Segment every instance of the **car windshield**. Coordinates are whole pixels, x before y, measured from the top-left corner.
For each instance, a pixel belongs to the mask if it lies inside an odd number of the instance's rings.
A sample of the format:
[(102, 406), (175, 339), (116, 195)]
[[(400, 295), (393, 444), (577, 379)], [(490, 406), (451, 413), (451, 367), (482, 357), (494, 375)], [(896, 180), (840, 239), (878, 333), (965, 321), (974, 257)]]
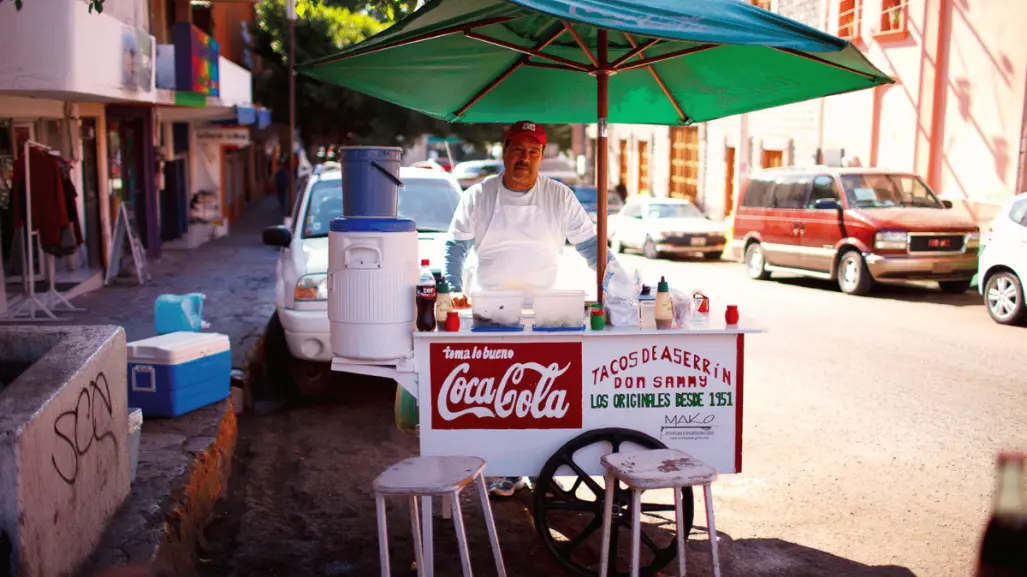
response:
[[(442, 232), (448, 230), (459, 199), (460, 191), (447, 179), (403, 177), (404, 186), (400, 188), (398, 217), (409, 218), (416, 222), (418, 231), (427, 232)], [(342, 195), (341, 180), (320, 181), (312, 188), (304, 222), (304, 238), (327, 236), (331, 220), (342, 215)]]
[(703, 218), (702, 214), (693, 204), (686, 204), (657, 203), (648, 205), (645, 213), (651, 218)]
[(858, 208), (879, 208), (902, 207), (943, 208), (942, 204), (933, 193), (918, 177), (910, 175), (872, 174), (848, 174), (840, 176), (849, 205)]

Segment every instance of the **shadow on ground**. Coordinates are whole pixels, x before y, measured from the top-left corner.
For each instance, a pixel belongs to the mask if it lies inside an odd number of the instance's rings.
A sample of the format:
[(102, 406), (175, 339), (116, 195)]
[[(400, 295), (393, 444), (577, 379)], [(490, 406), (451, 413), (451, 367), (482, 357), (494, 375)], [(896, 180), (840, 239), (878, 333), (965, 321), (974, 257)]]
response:
[[(203, 577), (222, 577), (230, 575), (286, 575), (298, 577), (374, 576), (380, 574), (372, 482), (378, 473), (396, 461), (417, 454), (417, 439), (400, 432), (394, 424), (395, 383), (382, 379), (341, 375), (333, 398), (312, 402), (278, 404), (256, 399), (257, 410), (241, 416), (235, 466), (225, 500), (217, 508), (212, 524), (208, 527), (197, 573)], [(735, 541), (723, 533), (720, 540), (724, 575), (809, 577), (818, 576), (908, 576), (910, 571), (895, 567), (870, 567), (826, 553), (776, 539), (750, 539)], [(570, 575), (547, 554), (533, 526), (529, 492), (523, 491), (513, 498), (492, 502), (508, 573), (512, 577)], [(462, 502), (473, 566), (479, 575), (495, 574), (478, 496), (472, 486), (463, 493)], [(389, 501), (389, 520), (393, 575), (413, 575), (409, 517), (403, 500)], [(452, 523), (437, 516), (435, 526), (436, 574), (441, 577), (461, 574)], [(690, 575), (710, 576), (708, 543), (704, 528), (695, 528), (688, 546)], [(674, 562), (661, 575), (676, 575)]]
[[(975, 306), (984, 307), (983, 299), (973, 287), (961, 294), (950, 294), (942, 292), (934, 283), (877, 283), (870, 293), (858, 298), (888, 299), (909, 302), (939, 304), (958, 307)], [(776, 282), (784, 285), (837, 292), (841, 292), (836, 282), (806, 277), (780, 277), (776, 274), (770, 282)]]

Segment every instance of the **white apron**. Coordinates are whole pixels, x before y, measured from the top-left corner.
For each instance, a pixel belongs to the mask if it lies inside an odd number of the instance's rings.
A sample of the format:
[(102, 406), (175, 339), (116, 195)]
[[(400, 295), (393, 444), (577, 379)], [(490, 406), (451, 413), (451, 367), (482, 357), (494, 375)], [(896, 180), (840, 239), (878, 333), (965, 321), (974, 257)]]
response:
[(473, 285), (475, 289), (495, 291), (504, 290), (521, 291), (525, 293), (526, 306), (530, 301), (532, 291), (550, 289), (556, 284), (560, 252), (558, 248), (559, 244), (553, 241), (552, 220), (554, 215), (547, 215), (539, 205), (502, 205), (502, 195), (497, 187), (494, 213), (490, 224), (477, 249), (478, 257), (478, 268)]

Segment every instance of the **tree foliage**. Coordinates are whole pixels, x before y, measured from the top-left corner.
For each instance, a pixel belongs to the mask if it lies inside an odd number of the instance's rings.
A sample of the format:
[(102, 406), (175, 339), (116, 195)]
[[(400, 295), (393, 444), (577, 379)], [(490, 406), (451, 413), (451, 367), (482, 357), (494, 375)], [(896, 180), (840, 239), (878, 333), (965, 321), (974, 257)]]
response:
[[(296, 76), (296, 124), (306, 144), (313, 146), (324, 144), (356, 144), (397, 145), (424, 134), (459, 137), (479, 147), (501, 139), (505, 127), (497, 124), (472, 124), (450, 123), (350, 90), (301, 75)], [(383, 30), (392, 24), (392, 18), (405, 16), (413, 11), (418, 2), (407, 0), (298, 0), (297, 9), (295, 57), (297, 64), (334, 54)], [(288, 71), (289, 33), (284, 0), (265, 0), (256, 6), (257, 16), (253, 32), (253, 47), (268, 66), (262, 74), (254, 78), (255, 99), (271, 108), (276, 119), (288, 119)], [(569, 131), (558, 130), (554, 141), (566, 148), (569, 144)]]

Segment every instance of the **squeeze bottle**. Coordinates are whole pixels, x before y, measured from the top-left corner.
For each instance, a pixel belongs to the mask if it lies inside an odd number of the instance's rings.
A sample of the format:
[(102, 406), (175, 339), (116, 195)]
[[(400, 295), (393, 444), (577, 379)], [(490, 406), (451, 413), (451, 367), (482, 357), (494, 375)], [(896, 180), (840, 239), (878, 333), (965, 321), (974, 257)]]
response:
[(655, 315), (656, 327), (659, 331), (673, 328), (673, 307), (668, 284), (664, 277), (661, 277), (658, 287), (655, 303)]

